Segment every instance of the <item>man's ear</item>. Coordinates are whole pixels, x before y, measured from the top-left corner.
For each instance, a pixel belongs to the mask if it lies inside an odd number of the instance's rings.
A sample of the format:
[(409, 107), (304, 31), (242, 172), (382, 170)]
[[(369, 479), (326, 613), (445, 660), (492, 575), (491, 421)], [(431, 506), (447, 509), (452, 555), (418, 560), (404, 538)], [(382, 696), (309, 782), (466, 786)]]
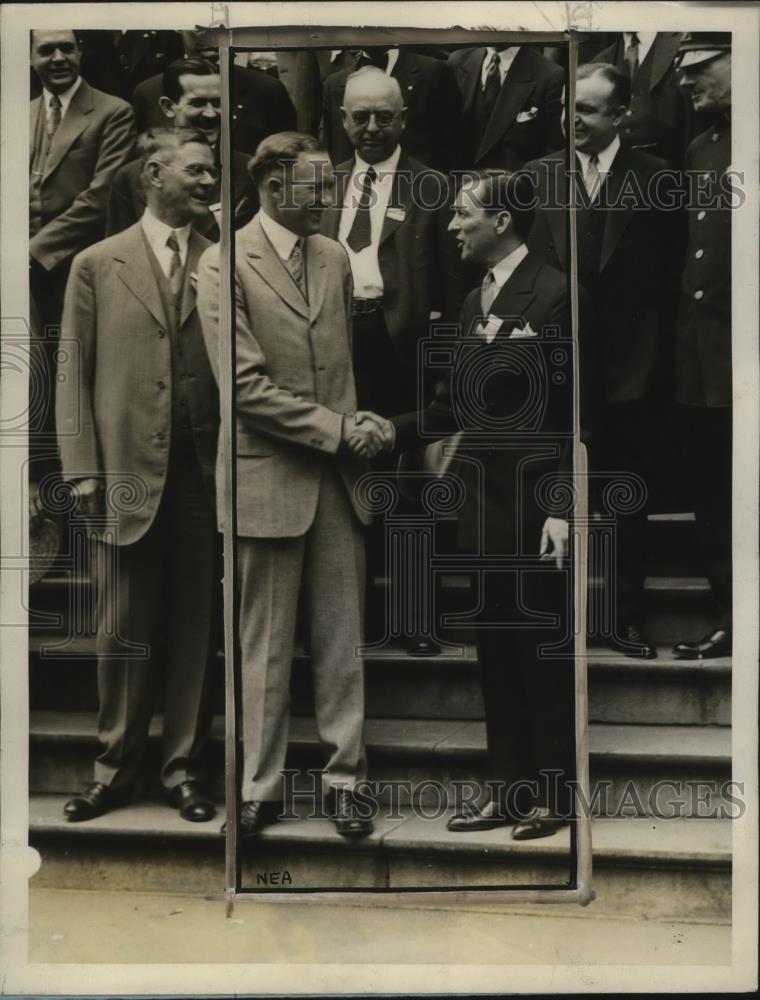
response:
[(149, 159), (145, 167), (143, 173), (143, 184), (148, 187), (162, 188), (161, 173), (161, 165), (159, 161), (154, 159)]
[(347, 125), (349, 118), (348, 114), (345, 107), (341, 106), (340, 109), (342, 118), (342, 122), (344, 129), (347, 129)]
[(406, 127), (408, 109), (407, 107), (403, 107), (400, 114), (401, 118), (402, 130)]
[(510, 227), (512, 223), (511, 213), (505, 210), (502, 210), (497, 213), (495, 225), (495, 230), (498, 235), (504, 235)]
[(624, 104), (615, 109), (612, 119), (614, 125), (618, 127), (621, 123), (626, 114), (627, 108)]
[(161, 96), (159, 99), (159, 105), (165, 117), (171, 120), (175, 119), (174, 102), (167, 96)]
[(272, 174), (265, 182), (264, 186), (266, 190), (275, 203), (279, 204), (281, 199), (283, 188), (283, 178), (276, 174)]

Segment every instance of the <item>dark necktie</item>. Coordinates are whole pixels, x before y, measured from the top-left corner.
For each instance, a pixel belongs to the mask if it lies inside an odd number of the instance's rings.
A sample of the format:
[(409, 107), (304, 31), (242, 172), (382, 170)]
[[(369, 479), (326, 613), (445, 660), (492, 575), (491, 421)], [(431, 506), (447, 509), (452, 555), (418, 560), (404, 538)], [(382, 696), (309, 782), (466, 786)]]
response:
[(639, 65), (639, 35), (635, 32), (631, 34), (629, 45), (625, 48), (624, 58), (627, 65), (630, 78), (632, 82)]
[(498, 52), (493, 52), (487, 67), (485, 80), (483, 86), (483, 103), (486, 119), (489, 117), (496, 103), (501, 88), (500, 69), (500, 62)]
[(169, 274), (169, 281), (172, 293), (175, 298), (178, 298), (182, 288), (183, 274), (183, 270), (176, 233), (173, 230), (167, 238), (166, 244), (172, 251)]
[(299, 238), (294, 245), (290, 255), (286, 262), (286, 266), (305, 298), (306, 298), (306, 289), (304, 273), (303, 242), (303, 238)]
[(47, 130), (49, 139), (51, 143), (54, 136), (61, 122), (62, 114), (62, 104), (58, 95), (54, 94), (50, 98), (49, 114), (47, 124)]
[(599, 162), (596, 154), (592, 154), (589, 158), (584, 178), (585, 185), (588, 195), (590, 204), (594, 204), (598, 196), (601, 184), (601, 178), (599, 170)]
[(372, 186), (377, 177), (376, 171), (371, 165), (365, 173), (363, 186), (360, 198), (351, 228), (345, 242), (355, 254), (360, 252), (371, 244), (371, 230), (370, 207), (372, 192)]

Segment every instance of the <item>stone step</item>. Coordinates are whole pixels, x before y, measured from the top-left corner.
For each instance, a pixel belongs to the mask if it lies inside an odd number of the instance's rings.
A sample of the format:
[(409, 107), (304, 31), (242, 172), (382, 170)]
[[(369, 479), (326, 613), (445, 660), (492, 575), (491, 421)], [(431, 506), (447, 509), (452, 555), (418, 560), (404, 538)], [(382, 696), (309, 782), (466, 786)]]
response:
[[(327, 819), (301, 818), (282, 820), (242, 845), (242, 886), (265, 891), (336, 888), (385, 890), (541, 885), (561, 885), (570, 870), (570, 835), (567, 827), (548, 839), (515, 843), (504, 829), (464, 835), (446, 831), (447, 811), (431, 819), (409, 809), (401, 809), (391, 817), (378, 815), (373, 835), (356, 844), (342, 839)], [(220, 894), (224, 887), (224, 841), (219, 832), (223, 816), (207, 824), (188, 824), (164, 803), (148, 802), (130, 806), (83, 824), (67, 824), (63, 819), (64, 795), (33, 795), (30, 802), (30, 843), (41, 853), (42, 865), (31, 885), (41, 887)], [(731, 823), (727, 820), (688, 820), (654, 821), (628, 818), (592, 821), (595, 899), (591, 905), (596, 913), (652, 919), (729, 922), (731, 913)]]
[[(589, 694), (589, 720), (594, 722), (654, 724), (731, 725), (731, 658), (702, 661), (679, 661), (669, 656), (669, 649), (661, 647), (657, 661), (636, 660), (612, 653), (603, 647), (593, 647), (588, 654)], [(385, 718), (480, 719), (484, 714), (475, 648), (467, 643), (433, 657), (412, 657), (397, 645), (365, 657), (367, 716)], [(29, 641), (33, 656), (30, 666), (30, 699), (32, 710), (97, 709), (97, 682), (92, 639), (73, 642), (68, 651), (79, 658), (62, 659), (40, 655), (49, 648), (39, 635)], [(297, 715), (313, 711), (313, 697), (308, 658), (302, 650), (295, 656), (292, 688), (293, 710)], [(224, 679), (220, 661), (212, 681), (215, 710), (224, 711)]]
[[(676, 812), (676, 802), (681, 813), (709, 815), (698, 811), (699, 782), (709, 782), (708, 807), (717, 810), (728, 808), (726, 783), (731, 779), (731, 730), (721, 726), (654, 726), (591, 724), (588, 731), (593, 794), (601, 796), (597, 809), (606, 814)], [(419, 798), (425, 802), (456, 801), (458, 783), (487, 780), (485, 725), (480, 721), (400, 719), (367, 719), (365, 733), (370, 779), (394, 783), (383, 795), (403, 801)], [(95, 712), (33, 712), (30, 717), (30, 791), (37, 793), (63, 793), (76, 791), (91, 779), (92, 763), (98, 751)], [(287, 765), (302, 772), (320, 769), (323, 759), (313, 718), (293, 717)], [(214, 794), (223, 795), (223, 717), (217, 716), (213, 724), (209, 764)], [(158, 792), (161, 718), (156, 715), (151, 723), (148, 759), (145, 770), (149, 793)], [(657, 790), (664, 780), (681, 782), (678, 789)], [(309, 778), (303, 773), (298, 786), (308, 787)]]

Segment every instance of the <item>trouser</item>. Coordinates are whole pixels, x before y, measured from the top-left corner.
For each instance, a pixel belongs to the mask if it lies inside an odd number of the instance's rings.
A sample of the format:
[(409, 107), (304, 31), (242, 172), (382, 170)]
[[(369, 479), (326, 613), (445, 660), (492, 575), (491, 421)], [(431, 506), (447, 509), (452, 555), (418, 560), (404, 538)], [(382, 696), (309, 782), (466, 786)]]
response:
[[(483, 623), (478, 627), (476, 639), (486, 719), (489, 780), (494, 781), (502, 803), (517, 819), (535, 805), (544, 805), (561, 815), (570, 815), (573, 796), (565, 783), (575, 778), (574, 753), (574, 665), (571, 641), (572, 606), (566, 573), (550, 570), (523, 574), (519, 586), (516, 573), (502, 572), (486, 573), (483, 582)], [(553, 617), (555, 621), (530, 622), (529, 612)]]
[(691, 501), (696, 518), (702, 564), (711, 586), (717, 616), (716, 627), (730, 629), (732, 621), (732, 407), (684, 406), (680, 407), (685, 429), (686, 464)]
[(98, 607), (98, 735), (105, 748), (95, 762), (94, 779), (116, 788), (133, 786), (141, 771), (153, 707), (156, 675), (160, 668), (158, 646), (164, 639), (165, 693), (162, 782), (166, 788), (202, 777), (202, 753), (210, 727), (210, 707), (207, 694), (213, 618), (218, 588), (217, 560), (218, 544), (213, 506), (195, 455), (188, 450), (171, 455), (164, 491), (154, 521), (144, 536), (128, 546), (96, 543), (95, 561)]
[(323, 792), (339, 787), (350, 788), (367, 776), (363, 742), (364, 698), (363, 664), (357, 647), (361, 645), (365, 571), (363, 531), (350, 503), (346, 487), (334, 467), (324, 467), (314, 520), (305, 535), (293, 538), (239, 538), (237, 544), (239, 573), (243, 757), (242, 800), (282, 801), (283, 797), (282, 775), (288, 744), (290, 709), (290, 684), (299, 589), (304, 584), (318, 734), (327, 758), (323, 773)]

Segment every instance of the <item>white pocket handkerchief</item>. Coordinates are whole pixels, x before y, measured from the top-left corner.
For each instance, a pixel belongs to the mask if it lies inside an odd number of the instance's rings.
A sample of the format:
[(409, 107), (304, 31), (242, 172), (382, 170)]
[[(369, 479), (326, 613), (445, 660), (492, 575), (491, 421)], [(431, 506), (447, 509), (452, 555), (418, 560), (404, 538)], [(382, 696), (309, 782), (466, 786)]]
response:
[(393, 207), (389, 207), (386, 214), (388, 218), (394, 221), (403, 222), (406, 217), (406, 212), (403, 208)]
[(516, 122), (518, 124), (527, 122), (533, 120), (538, 114), (538, 108), (534, 106), (527, 110), (521, 112), (517, 115)]
[(532, 330), (530, 324), (526, 324), (524, 328), (515, 327), (510, 334), (510, 339), (533, 337), (537, 336), (536, 332)]
[(477, 330), (478, 335), (486, 340), (489, 344), (494, 340), (502, 325), (502, 319), (490, 313), (485, 323), (478, 323)]

